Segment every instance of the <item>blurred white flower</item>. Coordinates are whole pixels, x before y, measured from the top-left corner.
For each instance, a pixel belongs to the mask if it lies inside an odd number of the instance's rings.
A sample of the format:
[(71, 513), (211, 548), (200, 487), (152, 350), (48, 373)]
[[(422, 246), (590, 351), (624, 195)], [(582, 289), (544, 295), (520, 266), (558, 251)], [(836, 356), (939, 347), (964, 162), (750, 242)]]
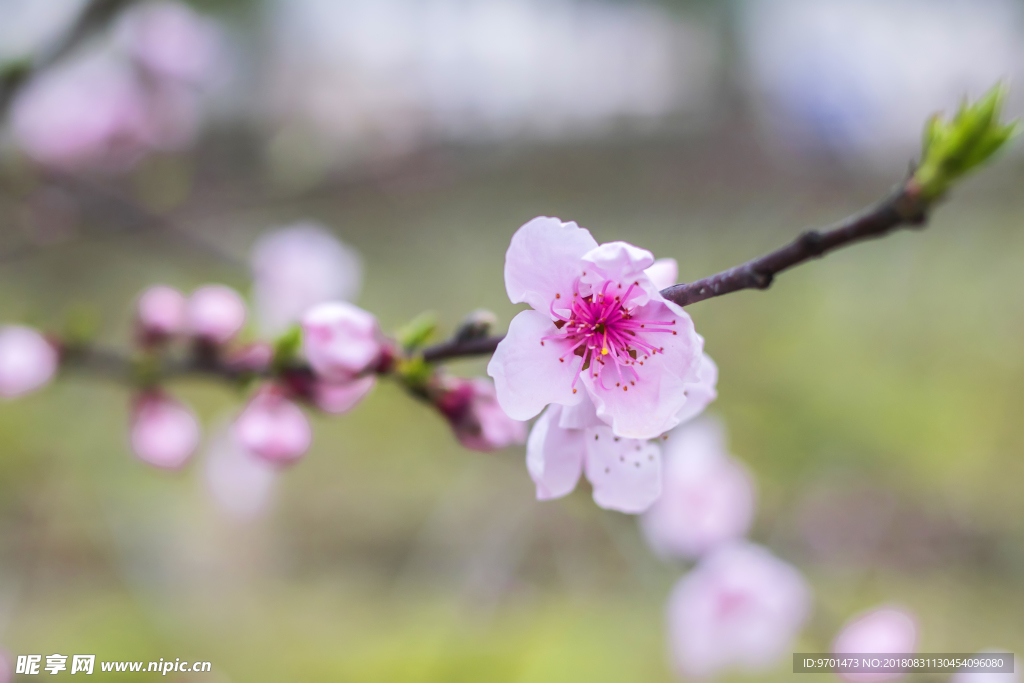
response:
[(753, 479), (744, 464), (730, 456), (726, 449), (724, 428), (717, 420), (701, 418), (672, 430), (663, 444), (663, 487), (661, 496), (641, 519), (641, 527), (651, 547), (660, 555), (694, 558), (725, 542), (737, 539), (746, 534), (753, 520), (755, 509), (755, 491)]
[(358, 254), (318, 224), (307, 222), (293, 225), (264, 235), (254, 246), (251, 259), (255, 311), (261, 333), (270, 336), (279, 335), (301, 320), (302, 316), (315, 305), (329, 301), (350, 301), (357, 298), (361, 288), (362, 268)]
[(230, 517), (242, 520), (256, 518), (267, 509), (272, 501), (278, 475), (277, 470), (272, 464), (254, 455), (242, 446), (235, 434), (235, 430), (229, 426), (218, 430), (211, 439), (207, 447), (204, 474), (206, 485), (218, 507)]
[[(916, 620), (910, 612), (902, 608), (893, 606), (885, 606), (874, 609), (851, 618), (843, 627), (833, 643), (832, 651), (836, 654), (888, 654), (911, 653), (916, 651), (918, 636), (918, 629)], [(896, 673), (841, 673), (840, 677), (852, 683), (896, 681), (903, 678), (906, 674)]]
[(743, 39), (752, 86), (770, 129), (770, 139), (798, 146), (823, 146), (880, 164), (901, 162), (918, 151), (923, 121), (935, 111), (951, 111), (966, 94), (979, 95), (999, 80), (1019, 74), (1023, 63), (1021, 5), (1011, 0), (753, 0), (745, 3)]
[(806, 581), (795, 568), (777, 558), (764, 548), (744, 542), (722, 547), (704, 557), (698, 565), (678, 582), (669, 599), (668, 608), (669, 645), (677, 671), (685, 677), (705, 678), (732, 667), (750, 673), (762, 672), (775, 666), (791, 649), (792, 642), (804, 624), (810, 610), (811, 594)]

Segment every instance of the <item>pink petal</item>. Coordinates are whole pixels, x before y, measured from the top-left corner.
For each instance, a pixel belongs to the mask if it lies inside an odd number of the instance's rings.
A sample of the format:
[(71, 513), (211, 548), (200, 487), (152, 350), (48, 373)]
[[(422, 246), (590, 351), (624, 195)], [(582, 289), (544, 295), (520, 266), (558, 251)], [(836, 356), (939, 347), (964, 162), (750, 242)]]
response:
[(633, 318), (638, 321), (676, 321), (670, 328), (675, 334), (668, 333), (649, 335), (664, 351), (650, 356), (637, 356), (645, 365), (637, 367), (638, 379), (629, 385), (616, 386), (620, 381), (618, 372), (613, 364), (593, 366), (584, 375), (583, 380), (600, 418), (610, 425), (618, 436), (644, 439), (657, 437), (679, 424), (682, 416), (687, 416), (686, 406), (706, 405), (706, 387), (691, 401), (688, 390), (694, 385), (704, 387), (699, 381), (702, 364), (703, 338), (695, 332), (692, 321), (683, 309), (658, 297), (637, 310)]
[(562, 406), (552, 405), (541, 416), (533, 426), (527, 442), (527, 465), (529, 473), (536, 484), (537, 500), (547, 500), (564, 496), (573, 491), (581, 474), (585, 454), (584, 431), (561, 429), (558, 424)]
[(549, 403), (573, 405), (580, 401), (584, 392), (582, 383), (577, 383), (575, 394), (572, 385), (580, 364), (580, 358), (568, 352), (570, 347), (563, 341), (552, 339), (542, 342), (543, 337), (556, 334), (557, 329), (546, 314), (530, 310), (519, 312), (510, 324), (507, 335), (497, 348), (487, 368), (488, 375), (494, 379), (499, 404), (508, 416), (517, 420), (527, 420), (533, 418)]
[(538, 217), (523, 225), (513, 236), (506, 257), (504, 273), (507, 292), (512, 303), (527, 303), (533, 308), (546, 314), (557, 293), (564, 297), (571, 297), (574, 280), (581, 275), (584, 268), (580, 261), (581, 257), (598, 245), (589, 231), (572, 222), (564, 223), (556, 218)]
[(657, 289), (661, 290), (676, 284), (678, 280), (678, 265), (675, 259), (669, 258), (657, 259), (650, 267), (644, 271)]
[(660, 448), (658, 444), (646, 441), (616, 437), (608, 426), (602, 426), (585, 430), (587, 455), (585, 467), (586, 474), (593, 487), (593, 499), (601, 507), (633, 514), (645, 511), (660, 496), (662, 488)]
[(605, 423), (597, 416), (596, 409), (586, 392), (580, 392), (584, 396), (576, 405), (568, 406), (563, 406), (559, 422), (559, 426), (565, 429), (577, 429), (581, 430), (591, 427), (603, 426)]
[(184, 465), (199, 444), (200, 428), (196, 416), (188, 407), (174, 399), (157, 393), (143, 395), (135, 406), (130, 435), (132, 450), (142, 460), (154, 466), (166, 469), (177, 469)]
[(709, 356), (702, 354), (696, 376), (693, 381), (686, 384), (687, 401), (674, 418), (677, 424), (683, 424), (702, 413), (709, 404), (717, 398), (717, 392), (716, 388), (718, 376), (717, 366)]
[(654, 255), (649, 251), (635, 246), (623, 241), (616, 241), (602, 244), (592, 249), (581, 258), (592, 267), (588, 269), (587, 282), (598, 280), (589, 279), (594, 275), (599, 276), (599, 281), (610, 280), (621, 282), (628, 282), (644, 274), (644, 271), (655, 263)]
[(0, 328), (0, 398), (15, 398), (40, 389), (53, 379), (58, 369), (59, 355), (57, 351), (42, 334), (31, 328), (20, 326), (7, 326)]

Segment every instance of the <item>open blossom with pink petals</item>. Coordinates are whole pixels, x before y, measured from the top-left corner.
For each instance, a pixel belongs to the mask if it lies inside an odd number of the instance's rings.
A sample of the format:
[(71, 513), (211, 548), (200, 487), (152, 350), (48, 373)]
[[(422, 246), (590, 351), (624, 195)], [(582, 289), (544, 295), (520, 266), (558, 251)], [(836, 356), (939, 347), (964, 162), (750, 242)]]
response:
[(467, 448), (486, 452), (526, 442), (526, 424), (508, 417), (497, 402), (493, 383), (481, 378), (468, 379), (445, 377), (445, 384), (435, 402), (438, 408), (448, 419), (460, 443)]
[[(662, 493), (661, 447), (656, 443), (617, 437), (600, 417), (589, 397), (585, 395), (579, 403), (569, 406), (554, 404), (548, 407), (534, 425), (527, 442), (527, 464), (529, 472), (536, 485), (537, 499), (544, 500), (561, 497), (574, 490), (581, 474), (585, 473), (593, 488), (594, 500), (599, 506), (634, 514), (645, 512)], [(679, 417), (688, 421), (716, 397), (714, 388), (717, 378), (717, 369), (709, 357), (703, 356), (696, 381), (690, 388), (691, 400)]]
[(703, 558), (693, 570), (679, 581), (669, 598), (668, 611), (669, 645), (677, 671), (686, 677), (705, 678), (730, 668), (756, 673), (777, 665), (791, 650), (792, 642), (808, 617), (811, 599), (810, 588), (798, 571), (760, 546), (744, 542), (722, 546)]
[(252, 266), (254, 304), (261, 329), (265, 334), (278, 335), (299, 321), (305, 313), (318, 304), (331, 301), (351, 301), (357, 296), (361, 285), (362, 269), (357, 253), (316, 223), (300, 223), (270, 233), (260, 239), (253, 249), (251, 261)]
[(21, 326), (8, 326), (0, 328), (0, 398), (14, 398), (36, 391), (50, 382), (57, 372), (59, 360), (57, 349), (40, 333), (30, 328)]
[(200, 426), (195, 414), (184, 404), (158, 391), (150, 391), (137, 398), (133, 410), (130, 438), (132, 450), (142, 460), (154, 466), (166, 469), (179, 469), (196, 450), (200, 439)]
[(170, 286), (157, 285), (148, 288), (139, 297), (136, 304), (136, 322), (137, 334), (143, 343), (154, 343), (166, 340), (185, 331), (187, 302), (183, 294)]
[(718, 422), (707, 417), (676, 427), (668, 436), (662, 446), (664, 454), (662, 495), (641, 519), (641, 527), (650, 545), (659, 555), (694, 559), (723, 543), (741, 538), (747, 533), (754, 517), (755, 507), (754, 481), (746, 467), (727, 453), (723, 426)]
[[(835, 654), (892, 653), (912, 653), (916, 651), (918, 636), (918, 629), (915, 617), (906, 609), (895, 606), (883, 606), (853, 617), (845, 624), (833, 643), (832, 650)], [(841, 673), (840, 677), (851, 683), (879, 683), (898, 680), (906, 675), (901, 673)]]
[(187, 308), (188, 329), (192, 335), (209, 343), (220, 345), (229, 342), (241, 332), (246, 320), (246, 304), (237, 291), (224, 285), (212, 284), (201, 287), (194, 291), (188, 301)]
[(506, 255), (505, 284), (512, 303), (527, 303), (534, 309), (518, 313), (487, 367), (495, 381), (499, 403), (510, 417), (524, 421), (537, 415), (547, 404), (575, 407), (587, 396), (596, 407), (596, 415), (620, 437), (653, 439), (691, 417), (700, 398), (690, 395), (700, 385), (704, 340), (697, 334), (688, 313), (662, 296), (646, 270), (656, 263), (650, 252), (620, 241), (598, 245), (588, 230), (555, 218), (539, 217), (523, 225), (514, 235)]
[(374, 368), (381, 359), (384, 349), (384, 341), (375, 316), (362, 309), (346, 302), (331, 302), (317, 305), (306, 313), (302, 320), (303, 336), (303, 351), (311, 367), (322, 378), (336, 382), (347, 382)]
[(312, 439), (311, 425), (300, 407), (288, 398), (276, 387), (266, 387), (256, 394), (236, 420), (234, 427), (239, 444), (252, 453), (274, 464), (290, 464), (301, 458), (309, 449)]

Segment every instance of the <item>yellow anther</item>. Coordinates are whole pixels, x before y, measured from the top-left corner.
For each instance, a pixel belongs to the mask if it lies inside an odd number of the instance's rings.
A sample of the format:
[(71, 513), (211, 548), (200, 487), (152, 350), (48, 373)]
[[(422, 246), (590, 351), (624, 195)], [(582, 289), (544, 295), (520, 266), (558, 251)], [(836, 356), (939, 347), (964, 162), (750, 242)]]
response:
[(607, 348), (602, 348), (601, 353), (603, 355), (608, 355), (609, 353), (609, 349)]

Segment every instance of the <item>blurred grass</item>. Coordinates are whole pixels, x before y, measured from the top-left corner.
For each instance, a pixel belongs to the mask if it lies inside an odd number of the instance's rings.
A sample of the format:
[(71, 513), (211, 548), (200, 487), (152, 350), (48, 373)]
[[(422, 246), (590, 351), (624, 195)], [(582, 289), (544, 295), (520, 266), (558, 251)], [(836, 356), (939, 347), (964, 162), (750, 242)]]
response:
[[(630, 518), (596, 509), (583, 489), (562, 502), (535, 504), (521, 449), (487, 456), (460, 450), (439, 418), (386, 383), (350, 416), (316, 420), (317, 444), (304, 462), (283, 475), (274, 510), (264, 519), (243, 524), (224, 519), (205, 496), (199, 461), (177, 475), (152, 471), (133, 460), (125, 446), (127, 396), (121, 388), (73, 377), (41, 395), (0, 406), (0, 642), (13, 653), (96, 653), (102, 660), (175, 658), (213, 661), (214, 672), (193, 680), (254, 681), (669, 681), (662, 632), (662, 602), (681, 569), (662, 565), (646, 552)], [(721, 372), (718, 412), (728, 423), (733, 449), (757, 474), (762, 502), (754, 535), (811, 576), (820, 607), (799, 648), (821, 651), (849, 614), (882, 601), (904, 602), (922, 617), (922, 651), (965, 652), (992, 646), (1024, 650), (1024, 511), (1022, 449), (1024, 294), (1017, 282), (1024, 256), (1019, 168), (1008, 159), (954, 194), (926, 230), (856, 247), (782, 275), (768, 292), (742, 293), (692, 306), (692, 313)], [(513, 151), (470, 151), (433, 160), (395, 178), (291, 197), (268, 195), (257, 177), (224, 182), (175, 214), (181, 225), (242, 253), (261, 231), (293, 219), (320, 218), (364, 254), (368, 274), (361, 303), (392, 330), (423, 309), (435, 310), (449, 330), (470, 309), (488, 306), (507, 322), (516, 311), (505, 299), (500, 267), (508, 238), (519, 224), (540, 213), (579, 221), (600, 240), (625, 239), (679, 260), (682, 280), (709, 274), (773, 248), (805, 228), (833, 221), (882, 194), (889, 180), (766, 158), (739, 143), (725, 151), (685, 143), (635, 143)], [(0, 317), (57, 326), (64, 310), (79, 301), (94, 304), (110, 343), (126, 338), (131, 299), (145, 284), (159, 281), (186, 288), (215, 279), (246, 289), (246, 274), (155, 232), (63, 243), (0, 269)], [(173, 388), (213, 424), (239, 402), (227, 389), (184, 383)], [(483, 361), (460, 363), (459, 371), (482, 373)], [(785, 661), (768, 680), (789, 677)]]

